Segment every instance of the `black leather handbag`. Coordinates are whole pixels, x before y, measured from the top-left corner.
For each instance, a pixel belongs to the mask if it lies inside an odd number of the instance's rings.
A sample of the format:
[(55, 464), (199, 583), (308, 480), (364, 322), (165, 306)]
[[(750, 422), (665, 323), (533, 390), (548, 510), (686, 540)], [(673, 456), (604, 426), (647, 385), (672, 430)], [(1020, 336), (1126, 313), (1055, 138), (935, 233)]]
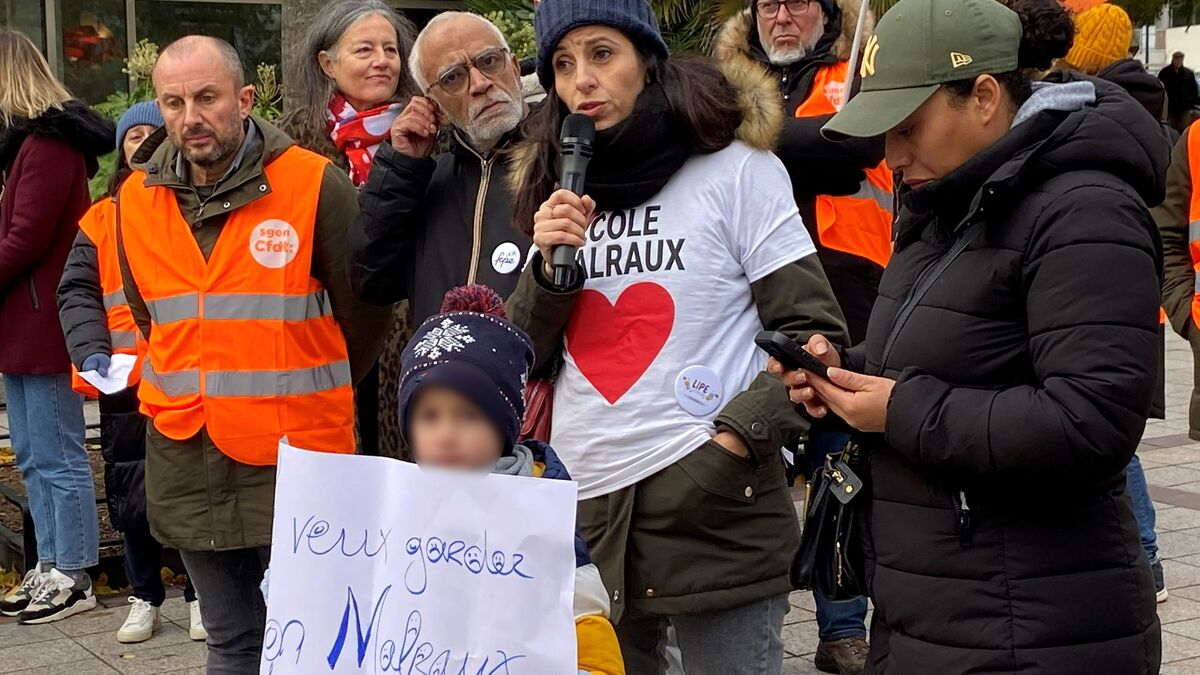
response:
[(868, 594), (867, 590), (862, 526), (870, 500), (861, 494), (867, 490), (861, 476), (867, 476), (866, 452), (852, 439), (840, 453), (830, 454), (808, 484), (801, 543), (790, 570), (791, 581), (796, 588), (815, 591), (829, 600), (844, 600)]

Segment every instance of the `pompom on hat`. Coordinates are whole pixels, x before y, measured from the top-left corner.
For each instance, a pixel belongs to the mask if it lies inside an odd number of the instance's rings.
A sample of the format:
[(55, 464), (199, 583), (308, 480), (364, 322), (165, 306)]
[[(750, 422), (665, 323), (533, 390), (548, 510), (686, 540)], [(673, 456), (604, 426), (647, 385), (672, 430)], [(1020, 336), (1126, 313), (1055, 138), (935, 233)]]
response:
[(410, 407), (421, 387), (438, 386), (452, 389), (470, 400), (484, 412), (505, 440), (504, 452), (508, 454), (516, 443), (525, 412), (524, 389), (534, 356), (532, 341), (524, 332), (505, 318), (503, 300), (491, 289), (480, 284), (455, 289), (446, 294), (440, 314), (425, 321), (416, 331), (403, 353), (399, 401), (399, 419), (401, 434), (407, 441)]

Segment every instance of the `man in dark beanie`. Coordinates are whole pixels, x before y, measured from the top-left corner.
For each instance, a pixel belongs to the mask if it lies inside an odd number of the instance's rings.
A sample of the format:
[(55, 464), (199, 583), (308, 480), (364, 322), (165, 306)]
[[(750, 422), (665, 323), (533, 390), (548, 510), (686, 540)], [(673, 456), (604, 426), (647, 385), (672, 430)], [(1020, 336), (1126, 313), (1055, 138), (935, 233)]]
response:
[[(835, 144), (822, 137), (819, 130), (841, 106), (859, 10), (858, 0), (751, 0), (749, 9), (728, 20), (717, 41), (715, 57), (722, 62), (765, 68), (777, 79), (787, 118), (775, 150), (789, 172), (797, 205), (846, 320), (852, 343), (863, 341), (882, 272), (890, 257), (892, 233), (892, 174), (883, 162), (884, 146), (882, 137)], [(820, 642), (814, 662), (824, 672), (856, 675), (864, 670), (868, 650), (865, 624), (866, 598), (836, 603), (816, 597)], [(805, 447), (811, 466), (820, 466), (826, 453), (844, 446), (845, 434), (823, 433), (814, 428)], [(860, 61), (867, 68), (873, 67), (873, 55), (868, 48)]]

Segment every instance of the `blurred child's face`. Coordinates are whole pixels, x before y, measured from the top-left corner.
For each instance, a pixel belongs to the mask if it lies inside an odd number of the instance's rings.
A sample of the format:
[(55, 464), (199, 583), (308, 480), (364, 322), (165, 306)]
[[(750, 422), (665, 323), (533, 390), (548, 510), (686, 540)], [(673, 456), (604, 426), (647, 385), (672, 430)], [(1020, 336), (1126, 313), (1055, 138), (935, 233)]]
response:
[(440, 387), (430, 387), (419, 392), (410, 412), (409, 435), (415, 461), (421, 465), (484, 471), (491, 471), (503, 451), (504, 441), (499, 432), (479, 407), (456, 391)]

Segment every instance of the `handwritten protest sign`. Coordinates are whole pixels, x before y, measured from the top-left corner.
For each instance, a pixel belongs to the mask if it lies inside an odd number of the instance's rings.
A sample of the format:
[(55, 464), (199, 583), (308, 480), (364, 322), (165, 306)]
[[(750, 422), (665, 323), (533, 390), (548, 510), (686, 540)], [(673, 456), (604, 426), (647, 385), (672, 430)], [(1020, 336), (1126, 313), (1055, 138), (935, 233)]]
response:
[(306, 452), (280, 444), (266, 630), (261, 673), (402, 673), (406, 675), (573, 675), (578, 672), (572, 605), (574, 570), (573, 539), (577, 490), (574, 482), (434, 470), (384, 458)]

